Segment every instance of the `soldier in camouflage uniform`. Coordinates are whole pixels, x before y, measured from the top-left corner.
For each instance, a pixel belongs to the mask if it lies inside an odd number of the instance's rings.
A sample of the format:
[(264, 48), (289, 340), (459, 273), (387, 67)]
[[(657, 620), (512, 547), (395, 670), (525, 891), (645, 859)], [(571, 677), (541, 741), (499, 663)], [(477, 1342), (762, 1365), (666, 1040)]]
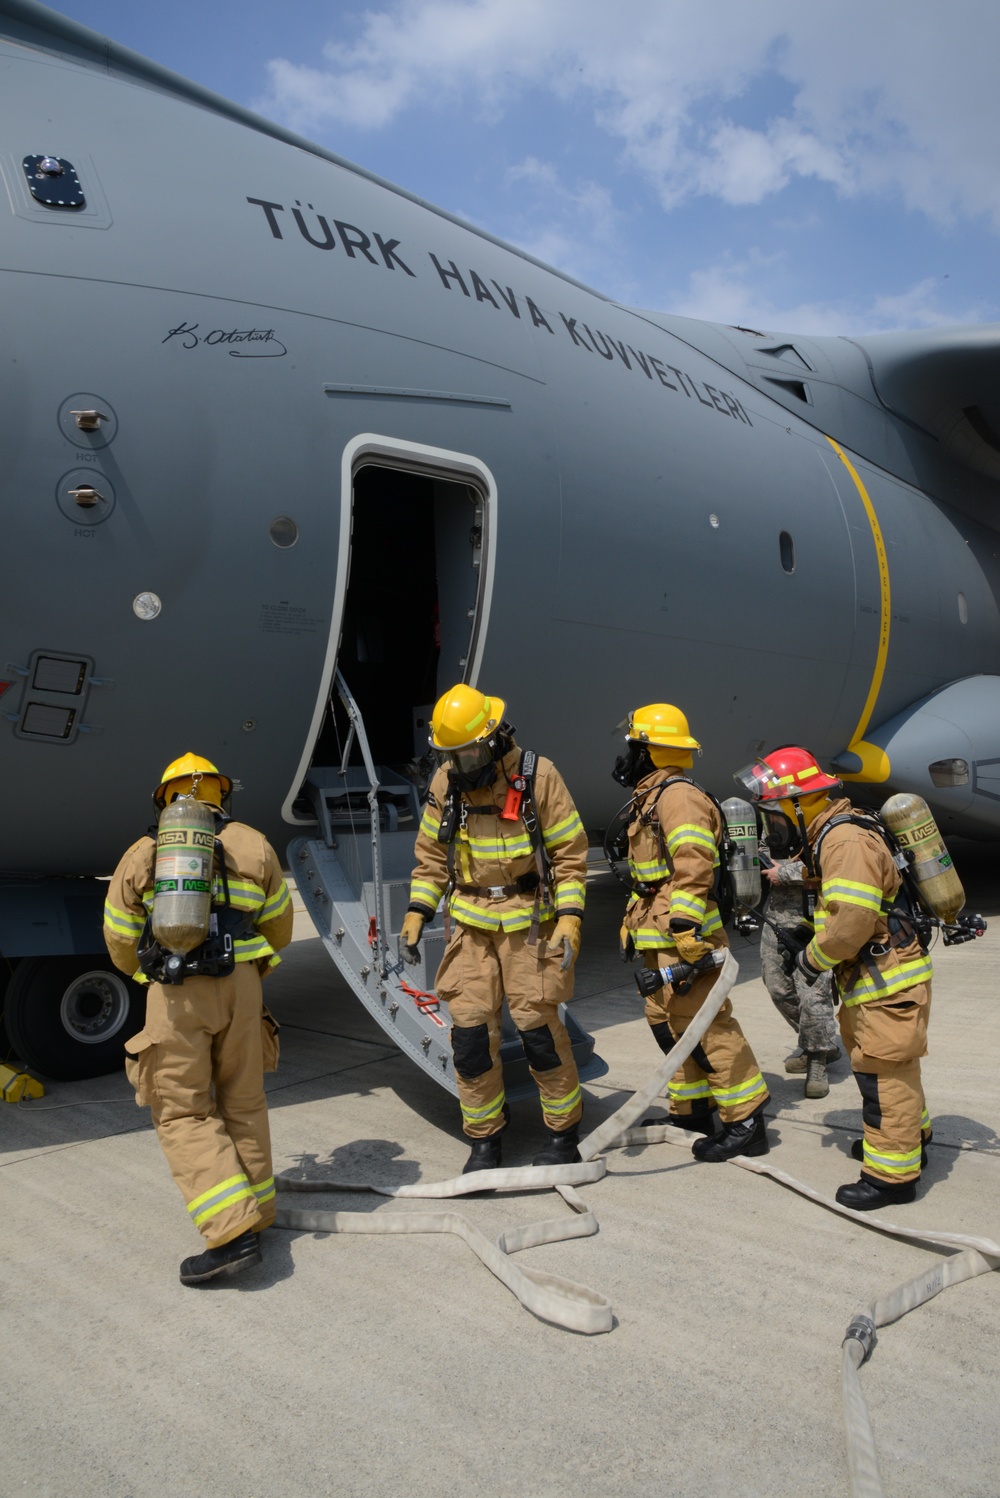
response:
[[(796, 969), (793, 976), (784, 970), (782, 949), (773, 930), (765, 924), (760, 942), (762, 979), (776, 1007), (798, 1035), (799, 1049), (785, 1060), (785, 1072), (792, 1074), (805, 1074), (805, 1097), (820, 1098), (830, 1093), (826, 1067), (839, 1056), (831, 975), (825, 972), (811, 987)], [(804, 866), (799, 859), (776, 859), (762, 871), (770, 883), (767, 916), (774, 924), (785, 929), (794, 929), (803, 919)]]

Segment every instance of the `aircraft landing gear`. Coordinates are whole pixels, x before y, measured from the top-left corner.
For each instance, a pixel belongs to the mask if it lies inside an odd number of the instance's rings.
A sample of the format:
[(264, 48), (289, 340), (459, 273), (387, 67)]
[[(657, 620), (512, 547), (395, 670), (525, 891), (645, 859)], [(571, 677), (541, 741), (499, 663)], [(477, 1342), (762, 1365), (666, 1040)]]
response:
[(106, 955), (73, 955), (49, 957), (29, 957), (19, 961), (10, 979), (4, 1002), (4, 1021), (13, 1047), (26, 1066), (54, 1080), (67, 1081), (99, 1076), (119, 1069), (124, 1061), (123, 1043), (143, 1027), (145, 1004), (144, 990), (116, 970)]

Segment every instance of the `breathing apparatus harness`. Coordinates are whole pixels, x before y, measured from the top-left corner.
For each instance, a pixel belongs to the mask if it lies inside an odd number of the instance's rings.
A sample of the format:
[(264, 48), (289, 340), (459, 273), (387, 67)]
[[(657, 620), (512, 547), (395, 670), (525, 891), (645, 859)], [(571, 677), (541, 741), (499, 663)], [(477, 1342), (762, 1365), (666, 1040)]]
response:
[[(448, 787), (436, 840), (447, 847), (449, 881), (446, 897), (453, 891), (494, 900), (507, 899), (519, 894), (534, 894), (528, 945), (536, 945), (540, 920), (552, 914), (551, 881), (551, 864), (546, 851), (538, 818), (535, 785), (538, 755), (531, 749), (522, 750), (517, 771), (511, 779), (507, 777), (502, 761), (513, 745), (513, 728), (506, 724), (506, 748), (487, 767), (490, 773), (484, 783), (471, 788), (485, 788), (495, 780), (497, 767), (503, 772), (508, 788), (504, 806), (471, 804), (463, 796), (463, 778), (449, 770)], [(508, 822), (521, 821), (527, 831), (536, 866), (535, 870), (520, 876), (509, 886), (480, 886), (459, 882), (456, 875), (454, 849), (455, 840), (467, 829), (469, 817), (474, 815), (496, 816)], [(450, 930), (450, 919), (446, 902), (445, 911), (446, 938)]]
[[(717, 842), (720, 858), (713, 885), (712, 896), (724, 925), (732, 918), (736, 903), (729, 863), (733, 845), (728, 835), (726, 817), (716, 796), (686, 774), (667, 777), (640, 793), (634, 789), (630, 798), (611, 819), (604, 838), (603, 849), (614, 877), (633, 894), (644, 898), (655, 894), (672, 875), (673, 868), (657, 813), (656, 801), (648, 812), (644, 807), (649, 797), (656, 796), (671, 785), (681, 783), (690, 784), (708, 799), (719, 814), (721, 832)], [(622, 864), (627, 866), (629, 829), (636, 820), (656, 828), (662, 861), (671, 869), (671, 874), (654, 881), (638, 881), (633, 879), (630, 872), (622, 872)], [(622, 782), (622, 766), (626, 756), (621, 756), (616, 766), (614, 778)]]
[[(188, 978), (197, 976), (222, 977), (232, 973), (235, 966), (234, 941), (248, 938), (254, 932), (254, 914), (232, 908), (223, 844), (218, 835), (231, 818), (222, 811), (215, 813), (215, 869), (222, 887), (222, 901), (212, 901), (208, 935), (205, 940), (186, 954), (168, 952), (153, 936), (151, 915), (147, 915), (137, 946), (137, 964), (149, 980), (166, 985), (180, 985)], [(147, 831), (155, 841), (157, 829), (155, 825)]]

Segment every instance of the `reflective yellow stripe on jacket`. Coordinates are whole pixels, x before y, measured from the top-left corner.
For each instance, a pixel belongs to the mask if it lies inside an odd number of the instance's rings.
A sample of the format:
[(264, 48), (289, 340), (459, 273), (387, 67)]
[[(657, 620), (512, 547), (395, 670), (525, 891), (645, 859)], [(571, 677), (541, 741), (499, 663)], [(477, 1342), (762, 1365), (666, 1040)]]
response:
[(104, 928), (128, 941), (136, 941), (141, 934), (144, 922), (142, 918), (127, 911), (122, 910), (111, 904), (110, 900), (106, 900), (104, 907)]
[(856, 979), (846, 992), (841, 990), (841, 997), (845, 1007), (852, 1007), (867, 1001), (891, 998), (907, 990), (931, 981), (933, 974), (932, 962), (928, 956), (922, 954), (913, 958), (899, 961), (897, 965), (882, 969), (878, 974), (878, 981), (867, 966), (862, 962)]

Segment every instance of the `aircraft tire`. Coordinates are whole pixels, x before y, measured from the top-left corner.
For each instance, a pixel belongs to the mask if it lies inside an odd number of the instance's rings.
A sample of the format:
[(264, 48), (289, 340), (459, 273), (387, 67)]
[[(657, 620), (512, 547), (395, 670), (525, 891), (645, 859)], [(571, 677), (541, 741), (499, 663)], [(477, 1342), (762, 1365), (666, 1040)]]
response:
[(141, 988), (116, 970), (107, 955), (83, 955), (25, 958), (18, 963), (7, 988), (4, 1017), (11, 1044), (25, 1066), (55, 1081), (70, 1081), (99, 1076), (115, 1071), (124, 1064), (124, 1042), (143, 1027), (146, 996)]

